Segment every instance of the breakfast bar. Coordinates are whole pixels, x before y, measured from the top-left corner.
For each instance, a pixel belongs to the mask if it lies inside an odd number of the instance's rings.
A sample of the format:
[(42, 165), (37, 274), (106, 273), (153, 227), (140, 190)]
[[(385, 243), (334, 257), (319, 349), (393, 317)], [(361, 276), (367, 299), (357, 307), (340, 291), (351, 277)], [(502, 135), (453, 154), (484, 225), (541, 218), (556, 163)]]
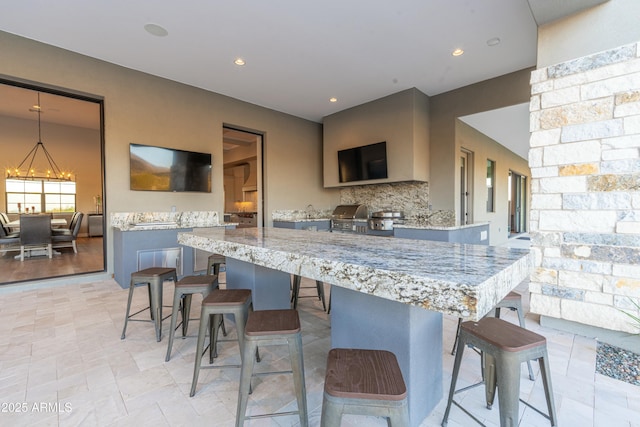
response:
[(425, 419), (442, 397), (442, 312), (471, 320), (479, 319), (488, 312), (529, 274), (532, 267), (532, 257), (528, 250), (421, 240), (386, 238), (363, 235), (271, 228), (248, 229), (199, 229), (178, 234), (178, 242), (183, 245), (225, 255), (227, 259), (227, 287), (252, 289), (255, 309), (283, 308), (289, 305), (289, 275), (293, 274), (332, 284), (331, 339), (332, 347), (368, 348), (389, 350), (396, 354), (408, 389), (411, 426), (417, 426)]

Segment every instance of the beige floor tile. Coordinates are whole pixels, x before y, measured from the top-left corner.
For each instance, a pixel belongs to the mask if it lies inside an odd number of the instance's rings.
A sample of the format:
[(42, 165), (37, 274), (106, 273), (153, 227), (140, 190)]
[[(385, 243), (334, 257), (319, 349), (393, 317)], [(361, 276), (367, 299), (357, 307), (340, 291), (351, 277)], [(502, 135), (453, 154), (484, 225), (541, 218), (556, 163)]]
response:
[[(4, 401), (70, 405), (70, 412), (0, 413), (0, 425), (23, 426), (67, 426), (90, 425), (111, 426), (178, 425), (227, 427), (234, 425), (238, 390), (239, 368), (201, 370), (196, 396), (189, 398), (195, 353), (195, 338), (183, 339), (177, 334), (170, 362), (165, 362), (169, 319), (163, 323), (163, 340), (157, 344), (152, 323), (130, 322), (125, 340), (120, 340), (127, 295), (112, 279), (98, 282), (0, 293), (0, 393)], [(542, 334), (547, 338), (555, 398), (561, 425), (640, 427), (640, 388), (595, 373), (595, 340), (541, 327), (536, 316), (527, 314), (527, 328)], [(303, 298), (299, 302), (303, 333), (305, 373), (310, 426), (319, 426), (326, 355), (330, 347), (330, 320), (317, 298)], [(293, 410), (297, 407), (290, 375), (278, 375), (255, 379), (255, 393), (250, 397), (249, 412)], [(440, 426), (445, 408), (454, 358), (450, 354), (457, 323), (456, 317), (443, 316), (443, 398), (420, 427)], [(490, 411), (485, 408), (483, 387), (477, 388), (456, 396), (489, 426), (499, 425), (499, 401)], [(545, 400), (538, 368), (534, 362), (535, 382), (528, 380), (526, 366), (522, 367), (521, 397), (545, 410)], [(264, 361), (256, 365), (257, 369), (288, 369), (289, 362), (286, 347), (261, 348)], [(478, 354), (466, 349), (457, 387), (478, 381), (480, 377)], [(239, 363), (237, 342), (220, 342), (218, 363)], [(546, 419), (522, 405), (520, 426), (533, 427), (550, 425)], [(298, 424), (297, 416), (247, 421), (246, 426), (289, 426)], [(387, 423), (380, 418), (345, 416), (342, 426), (383, 426)], [(473, 421), (454, 406), (449, 421), (449, 427), (473, 425)], [(172, 284), (165, 288), (165, 304), (170, 304), (173, 292)], [(516, 323), (515, 313), (503, 309), (503, 319)], [(191, 317), (198, 317), (200, 300), (195, 296)], [(141, 308), (146, 302), (144, 292), (138, 291), (136, 305)], [(528, 306), (526, 286), (520, 285), (525, 311)], [(190, 335), (197, 335), (198, 321), (192, 321), (189, 328)], [(235, 336), (234, 322), (226, 319), (231, 338)]]

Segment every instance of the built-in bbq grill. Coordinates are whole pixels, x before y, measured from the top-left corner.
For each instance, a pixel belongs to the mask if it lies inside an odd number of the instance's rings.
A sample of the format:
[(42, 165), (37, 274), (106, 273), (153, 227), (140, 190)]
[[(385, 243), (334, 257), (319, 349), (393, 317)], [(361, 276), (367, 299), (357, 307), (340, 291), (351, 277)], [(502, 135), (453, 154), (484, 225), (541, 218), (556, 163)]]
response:
[(386, 210), (382, 211), (373, 212), (370, 219), (368, 221), (369, 229), (374, 230), (384, 231), (388, 231), (393, 230), (395, 224), (404, 224), (404, 214), (400, 211)]
[(366, 233), (366, 222), (368, 215), (367, 207), (365, 205), (357, 204), (351, 205), (340, 205), (335, 208), (332, 214), (331, 221), (331, 231), (354, 232), (359, 232)]

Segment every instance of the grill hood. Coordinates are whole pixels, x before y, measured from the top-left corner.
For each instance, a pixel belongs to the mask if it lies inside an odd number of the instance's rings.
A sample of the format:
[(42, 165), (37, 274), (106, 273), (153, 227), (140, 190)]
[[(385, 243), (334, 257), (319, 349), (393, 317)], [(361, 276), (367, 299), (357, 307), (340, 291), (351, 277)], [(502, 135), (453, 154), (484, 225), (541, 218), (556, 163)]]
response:
[(338, 205), (334, 210), (332, 216), (333, 219), (365, 219), (368, 217), (367, 206), (359, 204), (355, 204), (353, 205)]

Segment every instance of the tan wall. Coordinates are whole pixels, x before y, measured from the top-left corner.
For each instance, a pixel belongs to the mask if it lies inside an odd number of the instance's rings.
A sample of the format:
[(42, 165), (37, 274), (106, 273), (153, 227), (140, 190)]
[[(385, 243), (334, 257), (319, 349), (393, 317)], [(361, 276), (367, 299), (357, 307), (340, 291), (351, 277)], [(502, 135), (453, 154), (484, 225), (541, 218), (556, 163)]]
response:
[[(172, 205), (180, 211), (212, 210), (222, 212), (224, 208), (223, 192), (222, 133), (223, 123), (265, 133), (265, 211), (269, 226), (271, 210), (303, 208), (309, 204), (319, 207), (337, 205), (340, 192), (322, 189), (321, 125), (227, 97), (124, 68), (6, 33), (0, 32), (0, 75), (7, 77), (94, 95), (105, 100), (105, 122), (106, 212), (157, 211), (169, 211)], [(128, 160), (129, 156), (128, 146), (130, 142), (179, 148), (213, 154), (212, 194), (133, 192), (129, 190)], [(108, 271), (113, 271), (111, 235), (109, 230), (107, 234)]]
[[(415, 88), (402, 91), (361, 105), (338, 112), (324, 118), (324, 144), (323, 148), (324, 170), (324, 183), (325, 187), (348, 186), (363, 184), (409, 181), (428, 181), (429, 151), (428, 126), (429, 98)], [(388, 179), (384, 179), (340, 184), (337, 151), (375, 143), (386, 141), (388, 175)]]
[(459, 211), (459, 200), (460, 184), (457, 175), (459, 168), (459, 144), (455, 143), (457, 118), (462, 116), (528, 102), (530, 98), (530, 89), (529, 82), (531, 69), (526, 69), (435, 96), (430, 98), (430, 198), (434, 210), (455, 210), (457, 216)]
[(609, 0), (608, 2), (570, 17), (539, 27), (538, 32), (538, 49), (537, 58), (538, 68), (544, 67), (605, 50), (640, 40), (640, 0)]
[[(528, 161), (517, 155), (495, 141), (459, 120), (456, 123), (456, 146), (473, 152), (475, 166), (473, 170), (473, 223), (490, 222), (490, 245), (498, 245), (507, 241), (509, 220), (508, 189), (509, 171), (511, 170), (527, 177), (529, 183), (530, 173)], [(488, 159), (495, 161), (495, 207), (494, 212), (487, 212), (486, 163)]]

